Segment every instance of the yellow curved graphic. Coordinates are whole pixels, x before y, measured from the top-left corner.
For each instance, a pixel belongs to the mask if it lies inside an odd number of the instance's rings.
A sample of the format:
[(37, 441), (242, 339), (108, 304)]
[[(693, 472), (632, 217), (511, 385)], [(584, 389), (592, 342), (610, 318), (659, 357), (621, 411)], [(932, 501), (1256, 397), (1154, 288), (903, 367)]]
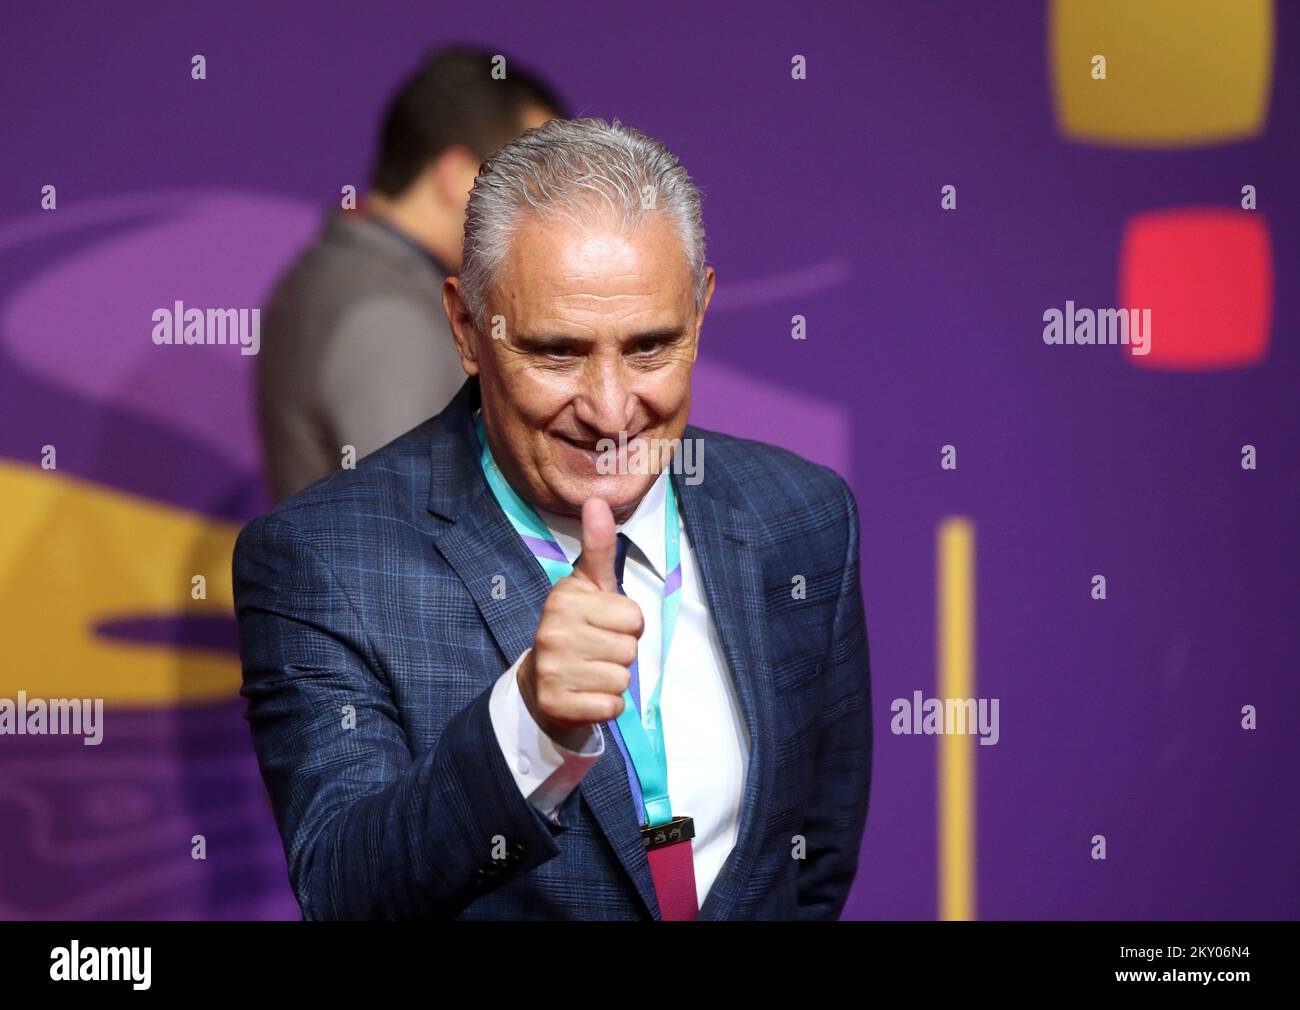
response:
[(1266, 127), (1272, 83), (1275, 41), (1273, 0), (1053, 0), (1049, 15), (1049, 42), (1056, 115), (1060, 130), (1072, 140), (1111, 146), (1143, 148), (1174, 148), (1222, 144), (1257, 137)]
[[(103, 698), (109, 706), (153, 707), (227, 699), (236, 696), (241, 679), (237, 658), (222, 650), (122, 642), (96, 636), (95, 625), (107, 620), (137, 617), (229, 617), (233, 608), (230, 561), (238, 526), (52, 471), (0, 460), (0, 612), (5, 613), (4, 661), (0, 666), (0, 696), (13, 698), (22, 689), (30, 696)], [(206, 578), (206, 600), (191, 599), (192, 578), (197, 574)]]

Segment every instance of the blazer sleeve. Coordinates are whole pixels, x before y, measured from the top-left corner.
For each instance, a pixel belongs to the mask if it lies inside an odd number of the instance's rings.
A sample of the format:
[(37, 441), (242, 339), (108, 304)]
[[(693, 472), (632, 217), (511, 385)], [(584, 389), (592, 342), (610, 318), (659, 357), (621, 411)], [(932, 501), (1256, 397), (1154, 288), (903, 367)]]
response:
[(357, 610), (316, 546), (293, 524), (272, 514), (253, 521), (240, 533), (234, 553), (233, 576), (245, 696), (254, 745), (286, 851), (290, 882), (306, 919), (453, 917), (472, 901), (560, 853), (553, 836), (563, 829), (549, 822), (518, 790), (496, 739), (489, 712), (490, 685), (447, 723), (433, 748), (416, 755), (406, 737), (388, 681)]
[(817, 741), (813, 792), (806, 809), (803, 832), (806, 842), (805, 859), (801, 861), (797, 882), (797, 917), (802, 920), (835, 920), (841, 913), (857, 870), (870, 793), (872, 754), (871, 690), (867, 630), (859, 577), (859, 516), (852, 492), (841, 479), (847, 519), (846, 546), (828, 656), (820, 674), (821, 707), (817, 721)]

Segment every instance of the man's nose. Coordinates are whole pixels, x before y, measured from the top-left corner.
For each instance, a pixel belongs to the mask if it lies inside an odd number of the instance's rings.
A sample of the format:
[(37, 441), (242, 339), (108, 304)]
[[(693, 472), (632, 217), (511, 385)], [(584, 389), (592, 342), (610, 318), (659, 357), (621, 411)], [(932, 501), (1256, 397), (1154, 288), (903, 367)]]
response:
[(583, 389), (577, 398), (578, 418), (586, 425), (598, 431), (601, 436), (616, 437), (619, 432), (626, 431), (634, 413), (636, 399), (622, 362), (616, 359), (612, 361), (600, 360), (594, 356), (588, 360)]

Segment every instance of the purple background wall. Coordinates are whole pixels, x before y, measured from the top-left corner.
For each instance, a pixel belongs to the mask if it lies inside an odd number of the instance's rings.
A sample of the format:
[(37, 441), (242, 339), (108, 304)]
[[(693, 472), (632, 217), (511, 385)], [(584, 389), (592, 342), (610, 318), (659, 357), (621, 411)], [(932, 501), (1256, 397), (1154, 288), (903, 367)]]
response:
[[(226, 525), (241, 523), (264, 508), (247, 386), (253, 360), (215, 348), (157, 349), (149, 341), (152, 306), (254, 305), (345, 184), (365, 185), (377, 113), (393, 85), (430, 44), (469, 40), (508, 53), (552, 78), (577, 113), (619, 118), (667, 141), (699, 182), (719, 292), (706, 325), (693, 420), (790, 447), (844, 471), (860, 500), (877, 741), (868, 828), (847, 918), (932, 918), (936, 913), (936, 738), (890, 735), (889, 701), (935, 690), (935, 524), (946, 515), (971, 516), (977, 536), (977, 693), (1001, 699), (1001, 742), (977, 749), (978, 910), (981, 917), (1295, 917), (1300, 909), (1300, 812), (1289, 777), (1297, 769), (1297, 444), (1296, 256), (1300, 10), (1278, 5), (1276, 66), (1266, 130), (1250, 142), (1172, 152), (1122, 151), (1064, 141), (1053, 119), (1043, 4), (793, 4), (616, 6), (364, 4), (306, 16), (274, 4), (67, 6), (9, 14), (1, 47), (0, 463), (54, 480), (82, 480)], [(296, 916), (235, 688), (213, 699), (111, 706), (104, 745), (84, 749), (76, 739), (0, 737), (0, 916)], [(1119, 306), (1116, 263), (1126, 220), (1144, 210), (1184, 206), (1236, 206), (1243, 182), (1257, 185), (1272, 238), (1276, 288), (1270, 348), (1262, 364), (1222, 372), (1176, 373), (1137, 368), (1116, 348), (1045, 347), (1041, 313), (1053, 305)], [(178, 679), (197, 649), (233, 662), (231, 621), (143, 615), (133, 634), (176, 652)], [(12, 626), (5, 635), (31, 644), (0, 681), (0, 696), (47, 693), (60, 657), (58, 636)], [(77, 565), (74, 554), (0, 554), (0, 601), (27, 597), (39, 564)], [(42, 542), (58, 544), (80, 520), (67, 511), (40, 524)], [(81, 587), (118, 619), (111, 583)], [(58, 476), (38, 468), (43, 444), (59, 446)], [(1259, 470), (1238, 467), (1242, 444), (1259, 445)], [(940, 211), (939, 188), (958, 185), (959, 210)], [(959, 446), (959, 470), (939, 469), (943, 444)], [(38, 209), (44, 184), (58, 185), (58, 211)], [(808, 340), (790, 340), (791, 314), (808, 316)], [(1089, 598), (1092, 574), (1107, 574), (1109, 599)], [(1242, 704), (1258, 706), (1259, 729), (1240, 729)], [(790, 80), (792, 54), (808, 57), (808, 80)], [(190, 80), (192, 54), (207, 56), (208, 80)], [(1108, 836), (1108, 860), (1088, 858), (1095, 833)], [(192, 834), (208, 837), (208, 859), (190, 859)]]

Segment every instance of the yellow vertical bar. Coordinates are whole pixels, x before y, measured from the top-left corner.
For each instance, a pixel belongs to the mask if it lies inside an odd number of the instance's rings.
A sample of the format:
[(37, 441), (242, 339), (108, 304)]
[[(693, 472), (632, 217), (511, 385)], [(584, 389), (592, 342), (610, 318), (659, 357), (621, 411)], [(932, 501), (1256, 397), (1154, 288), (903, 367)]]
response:
[[(967, 734), (944, 734), (939, 737), (939, 798), (938, 821), (939, 879), (939, 917), (944, 920), (970, 920), (975, 918), (975, 819), (974, 738)], [(975, 698), (974, 669), (974, 528), (969, 518), (952, 517), (941, 520), (937, 532), (937, 647), (939, 700)]]

